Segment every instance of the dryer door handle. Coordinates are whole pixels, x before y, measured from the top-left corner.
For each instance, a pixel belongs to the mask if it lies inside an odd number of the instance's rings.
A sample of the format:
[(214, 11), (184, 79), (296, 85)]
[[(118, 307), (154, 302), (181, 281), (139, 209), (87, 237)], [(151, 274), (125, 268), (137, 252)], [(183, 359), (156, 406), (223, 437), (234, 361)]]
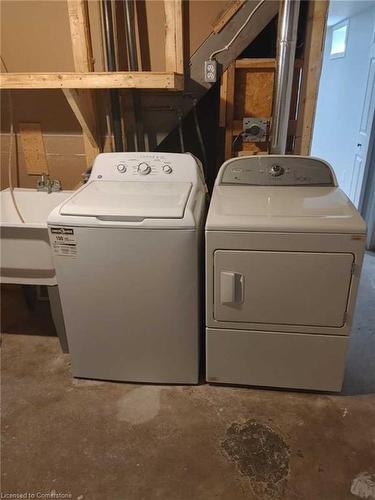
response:
[(244, 279), (242, 274), (234, 272), (224, 271), (220, 271), (220, 302), (223, 304), (239, 304), (243, 302), (243, 285)]

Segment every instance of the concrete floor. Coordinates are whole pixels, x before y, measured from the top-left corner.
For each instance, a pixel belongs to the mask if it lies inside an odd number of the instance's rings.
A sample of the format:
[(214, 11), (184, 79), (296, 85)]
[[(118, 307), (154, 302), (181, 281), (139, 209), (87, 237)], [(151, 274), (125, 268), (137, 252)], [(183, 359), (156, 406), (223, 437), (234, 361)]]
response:
[(56, 493), (53, 498), (72, 498), (80, 500), (150, 500), (271, 499), (338, 500), (375, 497), (375, 254), (366, 255), (348, 360), (343, 393), (335, 395), (201, 385), (196, 387), (141, 385), (73, 380), (70, 373), (68, 355), (61, 354), (57, 338), (39, 335), (50, 333), (51, 325), (45, 310), (32, 315), (20, 304), (18, 291), (9, 289), (5, 294), (6, 311), (3, 317), (3, 362), (2, 394), (3, 408), (2, 493)]

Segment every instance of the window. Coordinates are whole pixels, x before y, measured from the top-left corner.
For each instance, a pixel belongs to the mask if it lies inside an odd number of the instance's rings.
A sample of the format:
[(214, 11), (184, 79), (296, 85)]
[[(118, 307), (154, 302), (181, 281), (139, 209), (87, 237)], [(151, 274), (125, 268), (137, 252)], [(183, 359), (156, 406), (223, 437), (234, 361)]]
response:
[(332, 28), (332, 36), (330, 53), (330, 57), (333, 58), (343, 57), (345, 56), (347, 41), (349, 23), (350, 22), (346, 21), (339, 24)]

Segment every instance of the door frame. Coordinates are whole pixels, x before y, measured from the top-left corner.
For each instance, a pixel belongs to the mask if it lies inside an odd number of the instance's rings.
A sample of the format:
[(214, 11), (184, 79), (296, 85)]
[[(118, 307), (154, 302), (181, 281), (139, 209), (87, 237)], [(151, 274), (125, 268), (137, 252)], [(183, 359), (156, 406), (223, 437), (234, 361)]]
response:
[(366, 161), (359, 204), (359, 210), (366, 222), (368, 227), (367, 238), (367, 250), (375, 250), (375, 114), (373, 120), (372, 127)]

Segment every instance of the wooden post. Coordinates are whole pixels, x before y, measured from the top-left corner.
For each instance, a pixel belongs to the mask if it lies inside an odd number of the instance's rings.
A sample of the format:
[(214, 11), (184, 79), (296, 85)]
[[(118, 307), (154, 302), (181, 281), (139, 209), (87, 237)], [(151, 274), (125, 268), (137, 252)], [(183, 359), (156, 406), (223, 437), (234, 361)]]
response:
[(297, 121), (297, 129), (295, 151), (296, 154), (306, 155), (310, 154), (311, 143), (320, 78), (322, 64), (326, 23), (329, 0), (313, 0), (309, 2), (308, 22), (307, 23), (304, 59), (301, 89), (300, 111)]
[(223, 76), (226, 80), (224, 87), (226, 91), (225, 129), (225, 140), (224, 159), (226, 160), (232, 157), (233, 145), (233, 124), (234, 102), (235, 80), (235, 61), (233, 61), (228, 67)]
[[(94, 70), (88, 11), (87, 0), (67, 0), (70, 27), (75, 71), (80, 72), (91, 72)], [(89, 90), (82, 91), (79, 95), (75, 90), (65, 90), (64, 93), (76, 116), (81, 125), (86, 124), (83, 128), (83, 135), (86, 158), (87, 166), (91, 166), (95, 158), (100, 151), (96, 118), (95, 100), (93, 92)]]
[(183, 41), (183, 17), (182, 0), (165, 0), (164, 5), (166, 25), (165, 26), (165, 52), (166, 66), (165, 71), (175, 72), (180, 74), (184, 74), (184, 63), (183, 56), (184, 52)]

